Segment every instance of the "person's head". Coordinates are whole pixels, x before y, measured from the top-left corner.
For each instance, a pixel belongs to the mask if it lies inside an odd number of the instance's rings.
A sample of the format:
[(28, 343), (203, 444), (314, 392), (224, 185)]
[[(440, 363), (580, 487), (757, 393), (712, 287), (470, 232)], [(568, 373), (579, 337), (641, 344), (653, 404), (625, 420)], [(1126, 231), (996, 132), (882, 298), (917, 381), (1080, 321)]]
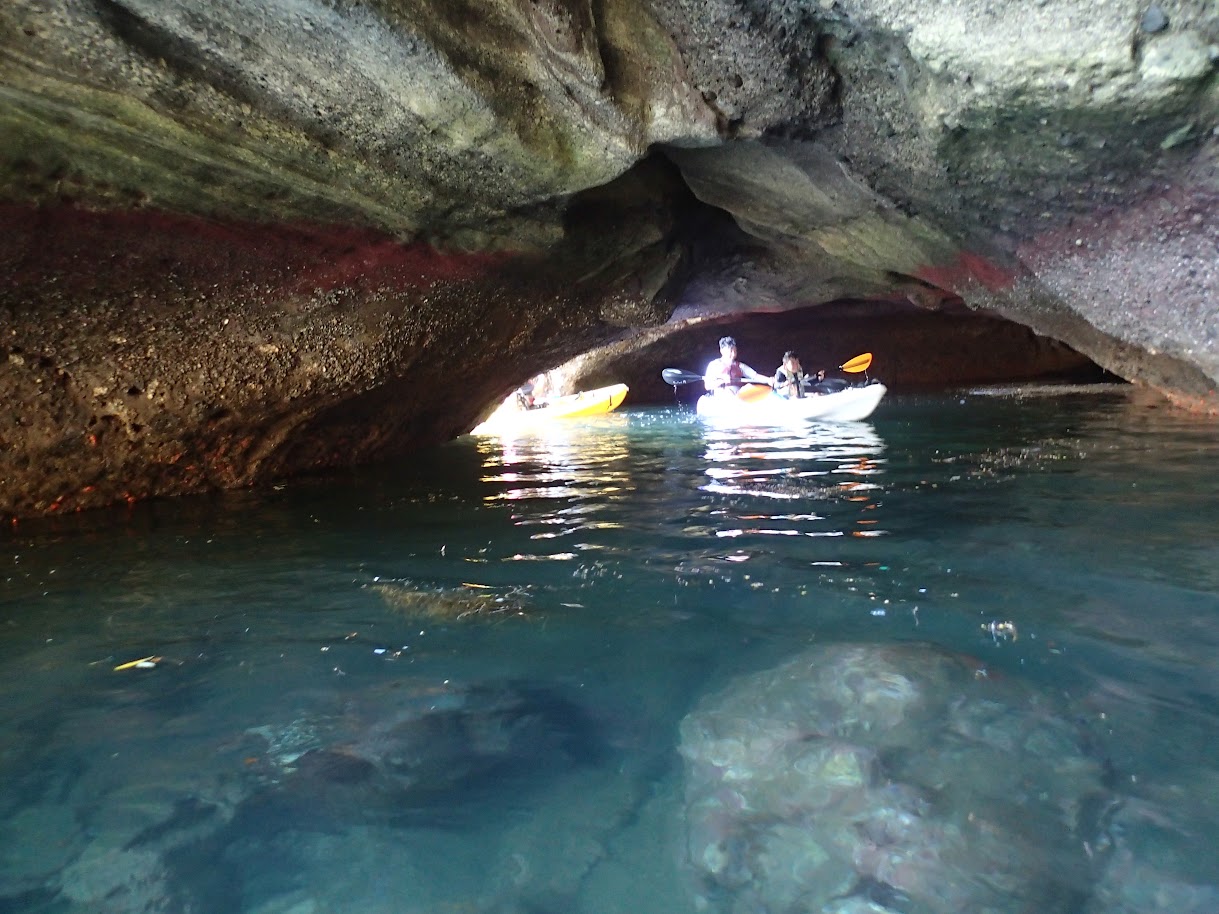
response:
[(731, 357), (735, 356), (737, 349), (736, 340), (730, 336), (724, 336), (719, 341), (719, 348), (722, 355)]
[(790, 368), (799, 368), (799, 359), (794, 351), (789, 350), (784, 353), (783, 358), (783, 366)]

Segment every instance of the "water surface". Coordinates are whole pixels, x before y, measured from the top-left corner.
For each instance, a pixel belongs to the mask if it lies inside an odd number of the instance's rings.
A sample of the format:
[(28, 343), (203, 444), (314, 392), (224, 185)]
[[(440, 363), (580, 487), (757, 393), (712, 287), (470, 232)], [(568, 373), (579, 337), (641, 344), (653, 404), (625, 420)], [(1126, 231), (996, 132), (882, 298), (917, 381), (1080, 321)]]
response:
[[(680, 409), (634, 410), (513, 440), (467, 436), (401, 467), (382, 467), (342, 483), (153, 504), (7, 533), (0, 579), (0, 911), (274, 912), (836, 910), (904, 911), (1012, 910), (1204, 912), (1218, 909), (1219, 863), (1203, 850), (1219, 840), (1219, 778), (1216, 651), (1219, 646), (1219, 430), (1111, 390), (1015, 396), (989, 391), (885, 401), (870, 423), (736, 431), (708, 429)], [(1003, 863), (962, 849), (990, 841), (1007, 849)], [(795, 671), (839, 670), (830, 679), (795, 681)], [(840, 683), (848, 696), (819, 704)], [(915, 706), (943, 709), (924, 721)]]

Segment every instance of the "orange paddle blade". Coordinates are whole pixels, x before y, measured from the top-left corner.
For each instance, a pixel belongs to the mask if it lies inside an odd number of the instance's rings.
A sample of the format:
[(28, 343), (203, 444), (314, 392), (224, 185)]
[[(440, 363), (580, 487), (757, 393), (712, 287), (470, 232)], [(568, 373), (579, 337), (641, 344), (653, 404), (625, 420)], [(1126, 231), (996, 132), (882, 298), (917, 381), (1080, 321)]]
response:
[(747, 402), (756, 402), (760, 400), (765, 399), (771, 395), (772, 391), (769, 386), (755, 383), (751, 383), (743, 387), (737, 394), (738, 399)]
[(872, 353), (867, 352), (854, 357), (840, 366), (840, 369), (846, 372), (854, 373), (866, 371), (871, 364), (873, 358)]

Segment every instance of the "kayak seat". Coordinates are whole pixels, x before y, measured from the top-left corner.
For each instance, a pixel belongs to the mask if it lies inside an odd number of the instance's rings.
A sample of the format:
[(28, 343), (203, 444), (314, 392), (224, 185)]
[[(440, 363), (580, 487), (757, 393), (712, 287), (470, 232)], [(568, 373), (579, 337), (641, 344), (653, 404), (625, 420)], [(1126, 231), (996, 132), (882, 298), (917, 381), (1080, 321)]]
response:
[(814, 395), (836, 393), (846, 389), (849, 383), (843, 379), (825, 379), (809, 386), (807, 392)]

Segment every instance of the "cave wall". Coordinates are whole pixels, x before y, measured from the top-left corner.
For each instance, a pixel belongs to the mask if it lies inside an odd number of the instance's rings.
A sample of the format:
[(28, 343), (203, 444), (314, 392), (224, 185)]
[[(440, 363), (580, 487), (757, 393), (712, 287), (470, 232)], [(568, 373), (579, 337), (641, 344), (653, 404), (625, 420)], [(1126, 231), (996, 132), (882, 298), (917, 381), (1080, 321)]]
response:
[(939, 309), (949, 301), (1012, 322), (1202, 413), (1217, 411), (1219, 276), (1219, 13), (1210, 2), (949, 0), (931, 5), (869, 0), (295, 0), (9, 0), (0, 11), (0, 515), (22, 517), (154, 496), (247, 485), (400, 453), (460, 433), (525, 376), (608, 342), (639, 362), (694, 321), (724, 322), (853, 299), (880, 303), (863, 320), (906, 342), (888, 354), (891, 369), (934, 340), (894, 316), (892, 301)]
[[(638, 282), (654, 273), (667, 276), (670, 259), (656, 202), (666, 176), (637, 168), (612, 189), (617, 230), (603, 233), (595, 249), (577, 240), (554, 253), (440, 250), (424, 243), (405, 243), (370, 229), (219, 222), (152, 211), (93, 211), (72, 207), (0, 206), (0, 317), (5, 349), (1, 365), (0, 498), (13, 516), (62, 512), (151, 497), (242, 486), (394, 456), (466, 432), (480, 412), (543, 363), (554, 364), (618, 335), (624, 319), (661, 321), (651, 297), (636, 293), (606, 296), (600, 251), (613, 250), (615, 265)], [(572, 218), (604, 223), (603, 201), (592, 195), (572, 209)]]

